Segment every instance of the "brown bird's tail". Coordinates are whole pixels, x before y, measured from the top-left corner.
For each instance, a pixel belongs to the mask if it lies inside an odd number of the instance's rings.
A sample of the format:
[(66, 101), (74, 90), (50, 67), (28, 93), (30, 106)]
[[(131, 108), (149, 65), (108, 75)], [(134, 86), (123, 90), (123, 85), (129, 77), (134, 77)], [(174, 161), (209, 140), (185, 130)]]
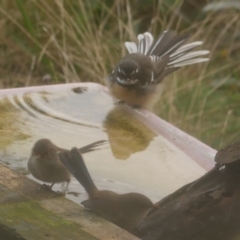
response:
[[(98, 190), (93, 181), (90, 175), (86, 166), (83, 158), (81, 154), (77, 148), (73, 148), (70, 152), (68, 151), (61, 152), (58, 154), (60, 159), (60, 160), (63, 164), (71, 173), (84, 188), (91, 198), (92, 197), (93, 197), (96, 192), (98, 192)], [(89, 146), (92, 144), (88, 145)]]
[(93, 151), (97, 150), (96, 147), (98, 147), (108, 142), (108, 140), (101, 140), (97, 141), (83, 147), (79, 148), (79, 150), (82, 154)]

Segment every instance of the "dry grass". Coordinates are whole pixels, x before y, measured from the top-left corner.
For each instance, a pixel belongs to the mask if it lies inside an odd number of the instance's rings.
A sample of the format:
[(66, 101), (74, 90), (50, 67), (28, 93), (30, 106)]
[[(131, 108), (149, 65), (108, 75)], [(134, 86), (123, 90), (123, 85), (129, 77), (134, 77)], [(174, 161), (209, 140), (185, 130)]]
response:
[(94, 1), (74, 0), (70, 1), (58, 0), (47, 1), (31, 0), (33, 1), (19, 0), (14, 1), (2, 0), (0, 8), (0, 24), (1, 28), (0, 39), (0, 75), (2, 88), (36, 85), (45, 84), (46, 79), (51, 79), (51, 83), (86, 81), (92, 81), (102, 83), (104, 78), (125, 53), (123, 42), (127, 40), (135, 40), (137, 33), (149, 30), (156, 36), (164, 29), (173, 29), (179, 32), (186, 32), (192, 35), (191, 40), (204, 40), (204, 48), (211, 50), (211, 61), (206, 64), (202, 64), (186, 67), (166, 79), (167, 88), (155, 110), (163, 118), (210, 145), (216, 148), (239, 139), (240, 113), (239, 55), (240, 43), (240, 12), (233, 9), (228, 9), (216, 12), (200, 13), (198, 18), (193, 19), (181, 13), (181, 1), (175, 0), (153, 1), (108, 0), (102, 1), (98, 0)]

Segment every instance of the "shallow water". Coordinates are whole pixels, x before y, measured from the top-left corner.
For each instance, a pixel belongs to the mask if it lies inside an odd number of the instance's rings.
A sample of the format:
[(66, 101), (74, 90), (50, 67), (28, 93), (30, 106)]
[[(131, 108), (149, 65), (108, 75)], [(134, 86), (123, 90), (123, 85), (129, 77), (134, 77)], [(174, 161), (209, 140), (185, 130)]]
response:
[[(187, 183), (196, 179), (205, 173), (205, 170), (178, 148), (163, 137), (155, 134), (131, 115), (131, 111), (126, 111), (127, 106), (115, 106), (112, 99), (96, 85), (90, 85), (86, 88), (82, 88), (83, 84), (79, 84), (80, 88), (73, 88), (70, 84), (59, 90), (51, 88), (44, 91), (13, 94), (9, 94), (0, 98), (0, 131), (1, 135), (0, 144), (0, 161), (14, 169), (33, 178), (27, 171), (27, 162), (33, 145), (39, 138), (48, 138), (59, 147), (70, 149), (75, 146), (80, 147), (99, 140), (110, 140), (100, 150), (83, 155), (92, 177), (99, 189), (106, 189), (115, 191), (119, 193), (132, 192), (139, 192), (144, 194), (155, 202)], [(85, 191), (73, 177), (67, 197), (78, 203), (87, 198)], [(52, 190), (60, 190), (65, 186), (56, 183)]]

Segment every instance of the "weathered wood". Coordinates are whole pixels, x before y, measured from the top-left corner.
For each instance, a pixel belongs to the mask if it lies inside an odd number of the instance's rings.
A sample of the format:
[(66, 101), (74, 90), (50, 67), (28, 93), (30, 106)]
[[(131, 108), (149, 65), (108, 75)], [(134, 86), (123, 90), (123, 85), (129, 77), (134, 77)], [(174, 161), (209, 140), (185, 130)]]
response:
[(87, 240), (103, 239), (106, 240), (111, 239), (118, 240), (134, 240), (139, 239), (134, 236), (101, 218), (92, 213), (87, 211), (80, 206), (61, 196), (53, 192), (48, 191), (39, 188), (39, 184), (23, 176), (16, 173), (4, 166), (0, 164), (0, 229), (3, 225), (7, 228), (13, 228), (23, 239), (30, 240), (30, 239), (41, 240), (46, 237), (50, 240), (58, 239)]
[(178, 239), (185, 240), (233, 240), (240, 239), (240, 161), (226, 165), (224, 168), (216, 167), (198, 181), (197, 180), (191, 184), (188, 184), (159, 202), (160, 209), (151, 214), (140, 223), (138, 230), (136, 232), (137, 236), (145, 240), (158, 240), (162, 239), (167, 240), (174, 240)]

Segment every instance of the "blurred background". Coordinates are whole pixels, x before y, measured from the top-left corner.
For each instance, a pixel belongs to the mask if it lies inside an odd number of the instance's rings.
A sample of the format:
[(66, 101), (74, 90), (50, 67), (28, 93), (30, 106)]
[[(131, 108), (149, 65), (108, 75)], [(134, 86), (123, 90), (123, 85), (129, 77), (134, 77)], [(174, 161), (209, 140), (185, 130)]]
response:
[(202, 0), (103, 0), (48, 0), (0, 0), (0, 88), (9, 88), (75, 82), (96, 82), (104, 84), (104, 79), (113, 69), (115, 65), (126, 52), (123, 41), (136, 41), (136, 35), (145, 31), (150, 31), (156, 38), (162, 30), (171, 29), (181, 33), (187, 33), (191, 36), (191, 40), (203, 40), (204, 44), (201, 49), (211, 50), (210, 62), (184, 67), (165, 79), (165, 90), (160, 102), (155, 106), (155, 111), (159, 116), (214, 148), (218, 149), (227, 144), (240, 139), (240, 82), (239, 78), (240, 72), (240, 1), (228, 0), (224, 1)]

